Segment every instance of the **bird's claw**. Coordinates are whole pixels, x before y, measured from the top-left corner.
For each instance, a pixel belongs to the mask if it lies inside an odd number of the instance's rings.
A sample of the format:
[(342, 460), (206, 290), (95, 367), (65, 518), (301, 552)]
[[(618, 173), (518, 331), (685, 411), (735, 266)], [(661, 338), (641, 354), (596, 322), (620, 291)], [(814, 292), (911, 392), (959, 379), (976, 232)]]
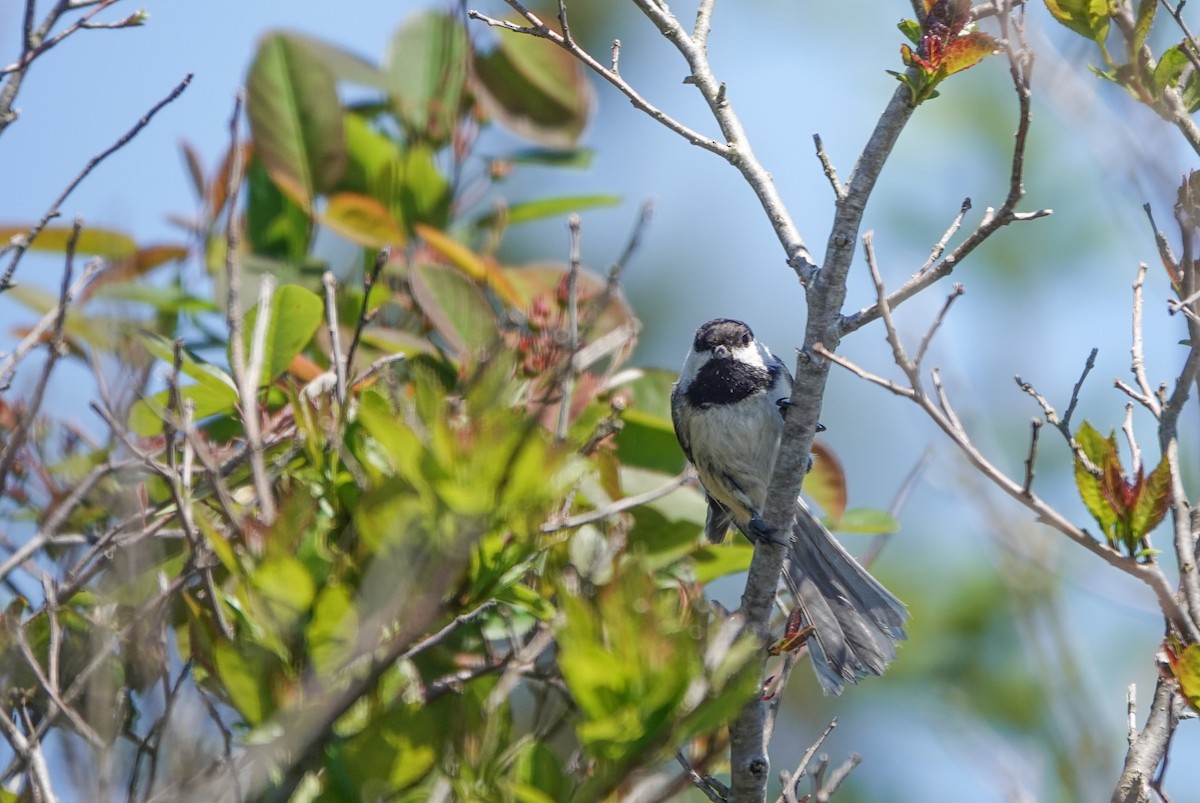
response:
[(781, 539), (777, 536), (775, 531), (760, 515), (756, 514), (751, 517), (748, 523), (748, 534), (755, 543), (764, 542), (786, 547), (790, 544), (787, 540)]

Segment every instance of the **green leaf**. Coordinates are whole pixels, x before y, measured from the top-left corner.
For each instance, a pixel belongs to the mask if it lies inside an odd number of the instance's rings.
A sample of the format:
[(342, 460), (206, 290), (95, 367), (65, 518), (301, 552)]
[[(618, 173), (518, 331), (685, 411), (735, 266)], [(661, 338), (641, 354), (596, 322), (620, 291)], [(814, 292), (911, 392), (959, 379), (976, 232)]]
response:
[(355, 654), (356, 638), (359, 631), (359, 616), (351, 591), (339, 582), (326, 585), (317, 596), (312, 611), (312, 617), (306, 628), (306, 638), (314, 669), (322, 678), (329, 678)]
[(261, 158), (251, 158), (246, 174), (247, 202), (245, 215), (247, 240), (256, 255), (292, 262), (300, 262), (307, 254), (312, 234), (312, 222), (309, 214), (299, 203), (286, 194), (271, 180)]
[[(1200, 73), (1192, 71), (1188, 76), (1181, 94), (1181, 98), (1189, 113), (1193, 114), (1200, 110)], [(1190, 341), (1185, 344), (1190, 345)]]
[(746, 540), (739, 537), (735, 542), (724, 545), (705, 545), (692, 554), (696, 582), (706, 584), (718, 578), (748, 570), (754, 554), (754, 547)]
[[(137, 251), (138, 245), (130, 236), (114, 230), (86, 227), (81, 230), (76, 243), (76, 253), (82, 255), (92, 255), (108, 259), (120, 259)], [(46, 226), (27, 248), (33, 251), (64, 253), (73, 233), (73, 226)], [(33, 227), (29, 226), (0, 226), (0, 242), (6, 243), (15, 237), (24, 238)]]
[(410, 706), (388, 711), (372, 720), (369, 725), (346, 742), (343, 753), (347, 771), (369, 799), (392, 799), (393, 793), (420, 781), (434, 766), (443, 747), (447, 724), (444, 714), (433, 707)]
[(396, 164), (392, 187), (397, 191), (403, 218), (408, 225), (424, 224), (440, 230), (448, 226), (452, 192), (449, 184), (435, 163), (433, 147), (421, 143), (409, 148)]
[(439, 12), (423, 12), (405, 21), (393, 38), (384, 69), (395, 111), (407, 131), (414, 139), (438, 146), (450, 140), (462, 108), (463, 92), (467, 77), (469, 43), (466, 33), (457, 17)]
[(1188, 64), (1189, 60), (1186, 53), (1180, 45), (1175, 45), (1165, 51), (1157, 63), (1150, 77), (1150, 88), (1152, 95), (1156, 98), (1160, 97), (1163, 91), (1176, 83), (1183, 70)]
[(386, 92), (388, 88), (387, 79), (379, 67), (360, 55), (331, 42), (311, 37), (298, 32), (290, 32), (286, 35), (295, 43), (302, 46), (307, 54), (321, 61), (335, 79)]
[(219, 312), (220, 308), (211, 298), (190, 294), (180, 287), (172, 285), (163, 286), (140, 283), (114, 283), (99, 288), (93, 296), (97, 298), (146, 304), (161, 312), (171, 314), (186, 313), (190, 314), (213, 313)]
[[(1075, 464), (1075, 480), (1082, 501), (1100, 526), (1102, 531), (1110, 542), (1115, 542), (1119, 518), (1104, 492), (1101, 478), (1094, 475), (1085, 468), (1083, 462), (1076, 457)], [(1115, 436), (1110, 436), (1107, 440), (1085, 420), (1075, 435), (1076, 441), (1088, 459), (1095, 466), (1102, 469), (1108, 460), (1110, 454), (1115, 455), (1116, 449)]]
[(867, 534), (876, 534), (891, 533), (899, 530), (899, 524), (887, 511), (871, 508), (849, 508), (835, 524), (836, 530), (842, 533)]
[(1103, 47), (1107, 34), (1109, 25), (1108, 0), (1044, 0), (1045, 4), (1052, 15), (1062, 24), (1071, 30), (1095, 42)]
[(505, 223), (512, 225), (553, 217), (561, 216), (591, 208), (615, 206), (620, 203), (622, 197), (612, 194), (596, 194), (592, 195), (570, 196), (542, 199), (512, 204), (502, 211), (492, 211), (482, 216), (473, 223), (477, 228), (489, 228), (502, 218)]
[(530, 148), (516, 153), (506, 157), (506, 161), (518, 164), (570, 169), (586, 169), (591, 165), (594, 158), (594, 150), (590, 148), (578, 148), (571, 150), (563, 150), (539, 148)]
[(678, 443), (671, 420), (636, 409), (628, 409), (622, 413), (623, 429), (616, 435), (617, 455), (622, 464), (661, 472), (668, 475), (680, 473), (686, 465), (686, 459)]
[(594, 102), (592, 90), (583, 73), (581, 65), (568, 53), (550, 43), (533, 37), (512, 35), (499, 37), (497, 48), (485, 55), (475, 54), (475, 87), (481, 103), (494, 118), (512, 132), (546, 147), (560, 149), (573, 149), (588, 121)]
[(1176, 671), (1182, 693), (1190, 705), (1195, 711), (1200, 712), (1200, 644), (1193, 644), (1186, 647), (1180, 654)]
[(271, 688), (272, 679), (281, 667), (279, 659), (270, 652), (245, 639), (232, 643), (221, 640), (214, 645), (215, 679), (219, 681), (230, 702), (251, 727), (262, 724), (276, 710)]
[(334, 187), (344, 168), (346, 158), (341, 109), (333, 76), (323, 61), (310, 52), (305, 41), (289, 34), (275, 32), (261, 39), (246, 81), (247, 96), (246, 107), (256, 152), (274, 182), (304, 207), (310, 207), (315, 195)]
[(498, 332), (494, 312), (478, 286), (460, 271), (448, 266), (432, 264), (417, 264), (410, 270), (410, 280), (413, 296), (423, 312), (430, 320), (450, 351), (460, 356), (489, 347), (497, 340)]
[[(180, 374), (196, 380), (197, 384), (183, 387), (179, 390), (184, 399), (190, 399), (196, 403), (195, 418), (199, 420), (218, 413), (231, 410), (237, 401), (238, 394), (232, 378), (219, 368), (198, 358), (185, 348), (181, 355)], [(129, 425), (137, 435), (147, 437), (162, 433), (162, 418), (168, 402), (168, 391), (162, 391), (135, 404), (130, 413)], [(153, 356), (171, 366), (174, 361), (174, 344), (158, 334), (143, 331), (138, 339)]]
[[(277, 288), (271, 298), (270, 320), (267, 325), (262, 373), (259, 378), (259, 387), (268, 384), (287, 369), (291, 362), (310, 342), (323, 318), (323, 303), (319, 297), (305, 288), (295, 285), (284, 285)], [(255, 326), (259, 311), (257, 305), (246, 313), (243, 324), (243, 338), (247, 354), (250, 352)]]
[(897, 27), (914, 46), (920, 46), (924, 35), (921, 25), (917, 21), (909, 19), (903, 19), (898, 23)]
[(1146, 40), (1152, 25), (1159, 0), (1139, 0), (1134, 31), (1129, 43), (1130, 60), (1137, 58), (1137, 54)]
[[(194, 420), (198, 422), (215, 415), (232, 412), (237, 400), (237, 392), (230, 392), (215, 385), (199, 383), (180, 387), (179, 394), (182, 401), (191, 401), (194, 406)], [(169, 402), (169, 391), (164, 390), (138, 401), (131, 408), (128, 423), (131, 430), (138, 436), (147, 438), (161, 435), (163, 431), (163, 422)]]
[(398, 160), (401, 154), (401, 146), (384, 133), (374, 127), (366, 116), (348, 111), (343, 118), (347, 157), (346, 168), (336, 189), (372, 196), (386, 205), (392, 200), (389, 196), (376, 194), (375, 188), (379, 174)]
[(283, 636), (310, 610), (316, 593), (315, 583), (307, 568), (296, 558), (282, 555), (266, 559), (257, 566), (250, 578), (251, 585), (256, 593), (257, 600), (264, 604), (266, 613), (270, 618), (276, 632)]

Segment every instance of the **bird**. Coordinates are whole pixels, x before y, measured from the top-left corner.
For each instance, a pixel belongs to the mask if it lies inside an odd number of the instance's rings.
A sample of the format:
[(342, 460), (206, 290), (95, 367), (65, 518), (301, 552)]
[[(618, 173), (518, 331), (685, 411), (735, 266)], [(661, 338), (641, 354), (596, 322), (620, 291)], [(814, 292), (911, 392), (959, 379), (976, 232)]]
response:
[[(671, 411), (676, 436), (688, 460), (694, 465), (708, 502), (704, 533), (710, 542), (721, 543), (732, 525), (754, 542), (771, 536), (762, 514), (794, 382), (788, 368), (759, 341), (745, 322), (719, 317), (698, 327), (671, 396)], [(841, 694), (845, 683), (855, 683), (868, 675), (881, 675), (896, 656), (898, 642), (906, 639), (907, 611), (905, 605), (860, 565), (808, 508), (799, 497), (783, 577), (812, 631), (807, 643), (816, 675), (825, 694)]]

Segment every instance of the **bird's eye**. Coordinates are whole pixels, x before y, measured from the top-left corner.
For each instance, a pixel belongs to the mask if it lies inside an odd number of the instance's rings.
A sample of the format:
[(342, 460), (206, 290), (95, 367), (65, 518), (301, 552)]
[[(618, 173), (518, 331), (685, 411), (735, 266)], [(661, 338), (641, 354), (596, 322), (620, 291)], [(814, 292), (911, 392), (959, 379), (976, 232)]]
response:
[(752, 339), (752, 335), (748, 332), (747, 332), (742, 335), (741, 341), (742, 345), (749, 345)]

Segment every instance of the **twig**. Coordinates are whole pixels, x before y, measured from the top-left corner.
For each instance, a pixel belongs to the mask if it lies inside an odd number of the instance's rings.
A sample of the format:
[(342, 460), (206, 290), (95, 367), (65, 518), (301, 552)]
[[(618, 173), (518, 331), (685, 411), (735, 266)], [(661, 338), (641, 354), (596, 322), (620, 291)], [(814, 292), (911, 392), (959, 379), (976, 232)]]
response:
[(8, 439), (0, 453), (0, 493), (6, 487), (8, 475), (18, 456), (41, 409), (50, 378), (60, 358), (64, 355), (63, 338), (66, 311), (73, 298), (72, 278), (75, 250), (81, 228), (80, 221), (76, 220), (68, 243), (63, 278), (57, 305), (51, 311), (53, 317), (49, 352), (26, 408), (15, 430), (10, 433)]
[[(1023, 180), (1025, 151), (1032, 119), (1030, 80), (1033, 58), (1025, 42), (1023, 27), (1006, 12), (998, 15), (1013, 88), (1018, 98), (1018, 124), (1014, 139), (1007, 196), (998, 210), (988, 209), (978, 227), (934, 267), (916, 272), (899, 288), (893, 291), (887, 299), (892, 310), (928, 286), (950, 274), (961, 261), (1001, 228), (1015, 222), (1037, 219), (1052, 214), (1050, 209), (1042, 209), (1025, 213), (1014, 211), (1024, 195)], [(841, 320), (841, 335), (854, 331), (880, 317), (880, 308), (876, 302)]]
[(270, 524), (275, 519), (275, 506), (273, 492), (266, 470), (258, 395), (264, 364), (267, 332), (272, 312), (271, 302), (274, 286), (274, 279), (269, 273), (261, 277), (259, 302), (251, 344), (251, 353), (240, 384), (240, 406), (257, 498), (263, 523)]
[(692, 37), (666, 7), (653, 0), (633, 0), (638, 7), (676, 48), (688, 63), (690, 74), (686, 81), (696, 86), (708, 104), (724, 138), (724, 143), (697, 133), (646, 101), (615, 69), (616, 55), (614, 50), (613, 68), (607, 68), (576, 43), (550, 28), (517, 0), (505, 0), (530, 25), (526, 27), (486, 16), (475, 10), (468, 11), (469, 16), (493, 26), (549, 40), (570, 53), (578, 60), (623, 93), (635, 106), (689, 142), (719, 155), (740, 171), (763, 207), (785, 251), (788, 263), (805, 282), (815, 270), (815, 265), (767, 170), (759, 163), (750, 146), (748, 137), (726, 96), (725, 86), (715, 78), (708, 62), (705, 45), (707, 30), (703, 21), (704, 9), (702, 5), (698, 18), (699, 39)]
[(354, 332), (346, 356), (345, 364), (347, 374), (352, 373), (355, 358), (365, 326), (371, 316), (369, 305), (371, 291), (375, 286), (382, 270), (389, 260), (391, 255), (391, 247), (386, 245), (376, 254), (371, 271), (363, 275), (363, 302), (356, 322)]
[(817, 157), (822, 167), (824, 174), (829, 182), (834, 193), (835, 199), (839, 200), (844, 197), (845, 191), (840, 182), (835, 169), (819, 135), (814, 133), (813, 138)]
[(1154, 771), (1164, 760), (1178, 714), (1183, 704), (1175, 689), (1175, 680), (1161, 678), (1157, 680), (1150, 712), (1143, 728), (1131, 740), (1122, 771), (1112, 797), (1113, 803), (1120, 803), (1149, 800)]
[(929, 257), (919, 270), (918, 274), (926, 272), (942, 255), (949, 242), (961, 227), (967, 213), (973, 207), (969, 197), (964, 199), (957, 214), (941, 238), (932, 248)]
[(971, 441), (949, 402), (939, 378), (933, 382), (937, 390), (937, 405), (928, 395), (915, 393), (911, 389), (899, 388), (889, 381), (872, 375), (844, 358), (823, 350), (822, 355), (861, 376), (898, 394), (912, 399), (951, 439), (975, 468), (1001, 490), (1033, 512), (1038, 520), (1058, 531), (1114, 567), (1145, 583), (1152, 591), (1165, 617), (1189, 639), (1200, 642), (1200, 630), (1182, 609), (1162, 570), (1156, 563), (1142, 562), (1125, 555), (1092, 537), (1031, 491), (1026, 493), (1022, 484), (1013, 480), (985, 457)]
[(721, 790), (714, 786), (710, 777), (702, 776), (695, 770), (682, 751), (676, 751), (675, 758), (683, 769), (686, 776), (691, 782), (693, 787), (701, 791), (712, 803), (726, 803), (727, 798), (721, 794)]
[(79, 172), (52, 203), (49, 209), (15, 248), (8, 266), (0, 280), (0, 294), (13, 286), (12, 279), (22, 257), (51, 219), (58, 216), (60, 207), (74, 190), (101, 162), (130, 142), (153, 118), (161, 109), (175, 100), (190, 84), (193, 74), (189, 73), (166, 97), (159, 101), (111, 146), (90, 159), (83, 169)]
[(958, 298), (964, 294), (965, 290), (961, 283), (956, 283), (948, 295), (942, 307), (921, 341), (913, 361), (915, 366), (919, 367), (934, 336), (941, 326), (951, 306)]
[(1157, 418), (1161, 416), (1161, 406), (1149, 384), (1145, 369), (1145, 363), (1143, 347), (1143, 288), (1147, 267), (1146, 263), (1140, 263), (1133, 286), (1131, 364), (1131, 370), (1142, 393), (1135, 397)]
[(805, 750), (796, 766), (795, 770), (791, 773), (781, 772), (783, 791), (776, 803), (794, 803), (798, 797), (798, 784), (800, 780), (806, 773), (807, 768), (813, 758), (837, 725), (838, 721), (835, 717), (813, 743)]
[[(569, 362), (573, 367), (574, 357), (580, 350), (578, 294), (578, 278), (581, 260), (581, 220), (577, 213), (568, 216), (569, 244), (569, 267), (567, 275), (567, 348), (572, 357)], [(561, 372), (560, 383), (558, 417), (556, 435), (559, 441), (565, 440), (570, 419), (570, 408), (575, 376), (574, 367)]]
[(690, 478), (690, 473), (685, 471), (661, 485), (640, 494), (625, 497), (587, 512), (555, 522), (548, 522), (542, 526), (541, 531), (548, 534), (576, 528), (612, 517), (617, 514), (664, 497), (686, 484)]
[[(38, 320), (12, 351), (8, 353), (0, 364), (0, 394), (8, 389), (15, 374), (17, 364), (37, 346), (43, 342), (44, 335), (54, 327), (55, 323), (65, 312), (65, 307), (62, 302), (63, 298), (60, 294), (59, 301)], [(91, 260), (85, 266), (80, 275), (67, 291), (68, 300), (77, 299), (104, 264), (98, 260)]]
[[(325, 291), (325, 305), (331, 345), (331, 360), (334, 366), (336, 381), (336, 394), (339, 405), (345, 406), (347, 395), (347, 360), (342, 354), (337, 308), (337, 284), (336, 279), (332, 271), (326, 271), (322, 278)], [(367, 304), (364, 299), (364, 309)]]
[(1030, 422), (1031, 428), (1030, 444), (1025, 462), (1025, 478), (1022, 487), (1022, 496), (1030, 496), (1035, 474), (1035, 468), (1038, 443), (1042, 420), (1034, 417)]

